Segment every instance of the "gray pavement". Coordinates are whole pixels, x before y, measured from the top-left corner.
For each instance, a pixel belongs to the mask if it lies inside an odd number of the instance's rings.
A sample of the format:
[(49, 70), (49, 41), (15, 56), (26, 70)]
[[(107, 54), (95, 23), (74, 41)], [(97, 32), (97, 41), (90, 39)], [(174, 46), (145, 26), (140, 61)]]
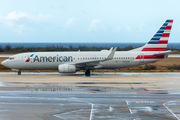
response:
[[(68, 76), (64, 76), (63, 74), (51, 73), (22, 73), (21, 77), (13, 73), (0, 73), (0, 120), (70, 120), (100, 120), (98, 119), (113, 120), (180, 120), (180, 90), (178, 89), (180, 85), (180, 77), (179, 73), (145, 73), (147, 74), (139, 73), (119, 73), (115, 74), (113, 73), (101, 74), (95, 73), (90, 77), (85, 77), (80, 73)], [(17, 78), (21, 80), (16, 81)], [(45, 79), (43, 82), (41, 78)], [(32, 80), (38, 81), (36, 83)], [(107, 77), (108, 81), (105, 81)], [(70, 81), (71, 79), (75, 80)]]

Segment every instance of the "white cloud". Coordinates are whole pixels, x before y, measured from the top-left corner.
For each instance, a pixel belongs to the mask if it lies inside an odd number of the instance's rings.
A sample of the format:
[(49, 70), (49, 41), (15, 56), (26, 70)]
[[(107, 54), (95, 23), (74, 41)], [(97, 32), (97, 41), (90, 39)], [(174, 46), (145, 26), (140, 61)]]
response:
[(14, 10), (13, 12), (11, 12), (5, 17), (6, 19), (17, 20), (22, 17), (28, 17), (27, 13), (23, 12), (16, 13)]
[(20, 34), (24, 33), (22, 32), (26, 30), (26, 29), (24, 25), (19, 25), (18, 28), (20, 29), (16, 29), (16, 33), (17, 32)]
[(131, 32), (131, 30), (130, 26), (127, 26), (127, 31)]
[(140, 32), (143, 32), (143, 26), (146, 24), (142, 23), (139, 25), (139, 28)]
[(75, 19), (73, 16), (72, 18), (68, 19), (68, 22), (67, 20), (66, 25), (71, 25)]
[(97, 31), (99, 28), (103, 28), (100, 26), (101, 20), (99, 19), (94, 19), (91, 23), (89, 27), (88, 31)]
[(51, 15), (44, 15), (40, 14), (36, 16), (30, 15), (24, 12), (16, 12), (14, 11), (9, 13), (5, 16), (0, 16), (0, 22), (1, 22), (3, 26), (7, 27), (7, 28), (12, 30), (17, 33), (22, 34), (23, 32), (24, 31), (28, 29), (29, 26), (29, 29), (32, 25), (33, 24), (37, 22), (40, 22), (46, 20), (46, 19), (51, 17)]
[(113, 28), (113, 32), (118, 32), (122, 29), (121, 28), (118, 24), (117, 26)]
[(180, 27), (179, 25), (179, 29), (180, 31)]
[(42, 19), (46, 19), (52, 17), (51, 15), (44, 15), (40, 14), (37, 16), (33, 16), (30, 18)]

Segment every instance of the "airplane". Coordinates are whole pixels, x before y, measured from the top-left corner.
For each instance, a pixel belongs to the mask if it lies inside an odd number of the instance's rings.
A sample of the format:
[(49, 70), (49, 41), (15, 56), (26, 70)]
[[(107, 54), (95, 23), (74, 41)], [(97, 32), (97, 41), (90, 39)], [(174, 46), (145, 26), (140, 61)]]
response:
[(142, 65), (144, 64), (153, 63), (168, 57), (168, 53), (172, 52), (170, 50), (166, 51), (167, 46), (173, 21), (174, 20), (170, 19), (165, 21), (165, 22), (149, 41), (144, 46), (127, 51), (116, 51), (117, 47), (113, 48), (113, 46), (110, 50), (92, 51), (84, 51), (62, 52), (36, 52), (22, 53), (14, 55), (5, 60), (1, 63), (2, 65), (12, 69), (12, 70), (16, 70), (18, 71), (18, 75), (21, 75), (21, 70), (43, 70), (54, 69), (59, 71), (59, 73), (75, 73), (80, 70), (85, 70), (85, 74), (86, 76), (90, 76), (90, 70), (99, 69), (116, 69), (133, 67)]

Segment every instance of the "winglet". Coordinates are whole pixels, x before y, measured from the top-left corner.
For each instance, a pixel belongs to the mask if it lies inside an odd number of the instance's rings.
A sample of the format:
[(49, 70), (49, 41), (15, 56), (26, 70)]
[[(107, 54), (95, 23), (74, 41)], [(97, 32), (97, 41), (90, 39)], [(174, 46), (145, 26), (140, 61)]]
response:
[(105, 60), (109, 60), (113, 59), (115, 52), (117, 48), (116, 46)]
[(113, 49), (113, 47), (111, 47), (109, 51), (112, 51)]

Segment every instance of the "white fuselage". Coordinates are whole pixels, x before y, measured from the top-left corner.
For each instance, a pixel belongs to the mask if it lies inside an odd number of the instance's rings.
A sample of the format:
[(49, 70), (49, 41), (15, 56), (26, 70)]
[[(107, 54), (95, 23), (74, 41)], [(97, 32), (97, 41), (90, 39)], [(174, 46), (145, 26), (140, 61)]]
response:
[[(58, 65), (63, 64), (69, 64), (84, 63), (82, 62), (101, 60), (105, 59), (110, 53), (110, 51), (97, 51), (93, 52), (85, 51), (83, 52), (40, 52), (24, 53), (18, 54), (11, 57), (9, 57), (13, 59), (8, 59), (4, 61), (3, 60), (3, 65), (12, 69), (25, 70), (34, 70), (53, 69), (58, 69)], [(78, 68), (82, 70), (91, 69), (110, 69), (127, 68), (141, 65), (143, 64), (152, 63), (162, 59), (163, 58), (157, 59), (144, 59), (143, 55), (147, 54), (151, 55), (153, 53), (149, 52), (143, 53), (144, 52), (130, 51), (126, 51), (120, 52), (122, 51), (116, 51), (112, 60), (110, 60), (99, 62), (99, 64), (95, 66), (91, 67), (83, 66), (78, 66)], [(142, 55), (140, 59), (136, 59), (138, 55)]]

